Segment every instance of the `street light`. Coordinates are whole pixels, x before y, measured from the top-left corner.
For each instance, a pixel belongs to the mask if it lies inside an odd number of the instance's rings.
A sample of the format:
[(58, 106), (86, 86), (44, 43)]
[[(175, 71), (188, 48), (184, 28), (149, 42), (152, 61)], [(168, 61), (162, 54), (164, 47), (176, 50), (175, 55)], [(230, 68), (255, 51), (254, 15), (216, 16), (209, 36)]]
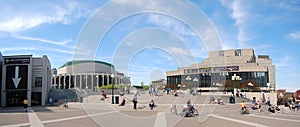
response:
[(111, 73), (112, 83), (112, 104), (114, 104), (114, 76), (116, 75), (112, 74)]
[[(239, 81), (243, 79), (241, 77), (236, 75), (235, 73), (232, 77), (232, 81)], [(235, 89), (236, 86), (235, 86), (233, 82), (234, 89)], [(232, 92), (232, 94), (234, 94), (234, 90)]]
[(198, 79), (196, 77), (193, 79), (194, 83), (193, 86), (194, 84), (194, 91), (195, 95), (196, 95), (198, 91), (196, 91), (195, 81), (196, 82), (198, 82)]
[(188, 83), (187, 85), (190, 89), (189, 81), (191, 81), (191, 77), (189, 76), (187, 76), (186, 79)]
[(248, 85), (251, 89), (250, 89), (252, 92), (252, 87), (255, 86), (250, 82), (249, 81)]
[(270, 91), (270, 83), (268, 83), (266, 84), (269, 91)]

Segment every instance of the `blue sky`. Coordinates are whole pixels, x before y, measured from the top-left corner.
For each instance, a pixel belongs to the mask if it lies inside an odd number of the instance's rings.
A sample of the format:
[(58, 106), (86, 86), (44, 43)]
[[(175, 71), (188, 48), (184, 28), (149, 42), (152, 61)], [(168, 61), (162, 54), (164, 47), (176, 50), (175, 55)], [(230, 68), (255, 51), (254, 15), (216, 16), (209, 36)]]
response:
[[(183, 60), (188, 65), (194, 62), (201, 62), (206, 57), (209, 50), (209, 45), (216, 41), (208, 42), (217, 36), (210, 36), (212, 31), (205, 31), (208, 35), (203, 35), (201, 39), (197, 37), (194, 29), (188, 23), (187, 19), (180, 19), (180, 14), (182, 14), (193, 19), (197, 19), (199, 11), (204, 16), (203, 20), (195, 20), (201, 24), (208, 25), (206, 19), (209, 21), (218, 35), (222, 49), (247, 48), (253, 48), (256, 55), (270, 55), (276, 67), (276, 80), (277, 88), (285, 88), (289, 91), (294, 91), (299, 88), (300, 60), (300, 0), (223, 0), (219, 1), (195, 0), (186, 1), (182, 0), (169, 3), (171, 7), (168, 11), (173, 12), (180, 11), (176, 16), (160, 13), (160, 11), (143, 13), (139, 13), (124, 18), (118, 21), (106, 31), (103, 37), (98, 41), (94, 51), (84, 50), (82, 55), (91, 54), (87, 59), (94, 59), (112, 63), (116, 63), (121, 66), (123, 59), (129, 58), (129, 63), (124, 62), (126, 69), (122, 68), (116, 68), (121, 72), (125, 71), (126, 74), (132, 78), (132, 84), (139, 84), (143, 81), (147, 84), (154, 79), (163, 78), (166, 71), (174, 70), (183, 65), (174, 58), (180, 54), (179, 58)], [(88, 45), (92, 46), (91, 42), (87, 39), (83, 44), (80, 39), (80, 35), (84, 34), (84, 27), (97, 16), (100, 16), (101, 22), (95, 26), (106, 27), (103, 22), (112, 20), (111, 14), (114, 10), (123, 9), (127, 11), (137, 10), (143, 7), (147, 10), (148, 8), (160, 10), (165, 3), (158, 1), (147, 2), (138, 0), (117, 0), (113, 1), (97, 0), (82, 1), (68, 0), (63, 1), (59, 0), (43, 1), (18, 1), (14, 0), (10, 1), (0, 0), (0, 52), (5, 55), (31, 54), (34, 56), (48, 55), (54, 69), (73, 59), (75, 50), (81, 48), (80, 42), (84, 46)], [(190, 4), (199, 10), (196, 12), (190, 9), (184, 9), (183, 4), (186, 3)], [(150, 43), (154, 45), (146, 48), (137, 48), (146, 44)], [(109, 8), (110, 5), (115, 5), (121, 8)], [(177, 4), (182, 4), (182, 6), (173, 7)], [(146, 38), (151, 34), (152, 38)], [(145, 43), (138, 42), (134, 42), (138, 40)], [(94, 30), (98, 27), (89, 29)], [(163, 45), (158, 47), (156, 44)]]

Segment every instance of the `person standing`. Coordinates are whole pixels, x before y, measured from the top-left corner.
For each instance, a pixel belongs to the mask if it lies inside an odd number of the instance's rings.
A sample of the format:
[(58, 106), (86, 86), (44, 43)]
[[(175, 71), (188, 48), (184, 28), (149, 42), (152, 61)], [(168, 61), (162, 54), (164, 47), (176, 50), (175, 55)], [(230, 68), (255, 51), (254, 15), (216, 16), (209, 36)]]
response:
[(25, 112), (29, 111), (27, 110), (28, 106), (28, 98), (26, 97), (23, 102)]
[(133, 109), (137, 110), (137, 96), (136, 94), (133, 98), (133, 105), (134, 103)]

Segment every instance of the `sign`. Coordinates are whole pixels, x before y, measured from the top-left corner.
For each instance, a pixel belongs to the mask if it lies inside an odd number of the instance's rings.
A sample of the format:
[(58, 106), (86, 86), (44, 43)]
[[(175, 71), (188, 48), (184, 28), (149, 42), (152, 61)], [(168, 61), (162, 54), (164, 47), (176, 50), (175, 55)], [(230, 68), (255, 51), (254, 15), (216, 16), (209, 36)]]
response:
[(13, 78), (12, 79), (15, 86), (15, 88), (17, 88), (19, 83), (21, 79), (20, 77), (19, 79), (19, 66), (16, 66), (15, 69), (15, 77)]
[(12, 58), (6, 58), (4, 59), (4, 63), (5, 65), (10, 64), (30, 64), (30, 57), (16, 57)]
[(208, 67), (204, 68), (192, 69), (186, 69), (184, 70), (184, 74), (190, 74), (205, 73), (220, 72), (225, 72), (223, 71), (227, 72), (234, 71), (239, 71), (239, 66), (226, 66), (222, 67)]
[(28, 65), (19, 65), (17, 66), (6, 66), (6, 90), (19, 89), (27, 89), (28, 83)]

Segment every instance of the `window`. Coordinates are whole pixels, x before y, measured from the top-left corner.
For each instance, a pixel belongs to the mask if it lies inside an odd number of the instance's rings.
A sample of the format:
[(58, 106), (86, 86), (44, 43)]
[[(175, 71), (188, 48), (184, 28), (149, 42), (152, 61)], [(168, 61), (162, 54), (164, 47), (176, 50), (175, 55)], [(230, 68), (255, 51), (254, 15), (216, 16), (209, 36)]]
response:
[(219, 51), (219, 56), (225, 57), (224, 56), (224, 51)]
[(241, 49), (237, 49), (236, 51), (235, 49), (235, 56), (241, 56)]
[(35, 80), (34, 85), (33, 87), (42, 87), (42, 77), (35, 77), (35, 78), (34, 82)]

